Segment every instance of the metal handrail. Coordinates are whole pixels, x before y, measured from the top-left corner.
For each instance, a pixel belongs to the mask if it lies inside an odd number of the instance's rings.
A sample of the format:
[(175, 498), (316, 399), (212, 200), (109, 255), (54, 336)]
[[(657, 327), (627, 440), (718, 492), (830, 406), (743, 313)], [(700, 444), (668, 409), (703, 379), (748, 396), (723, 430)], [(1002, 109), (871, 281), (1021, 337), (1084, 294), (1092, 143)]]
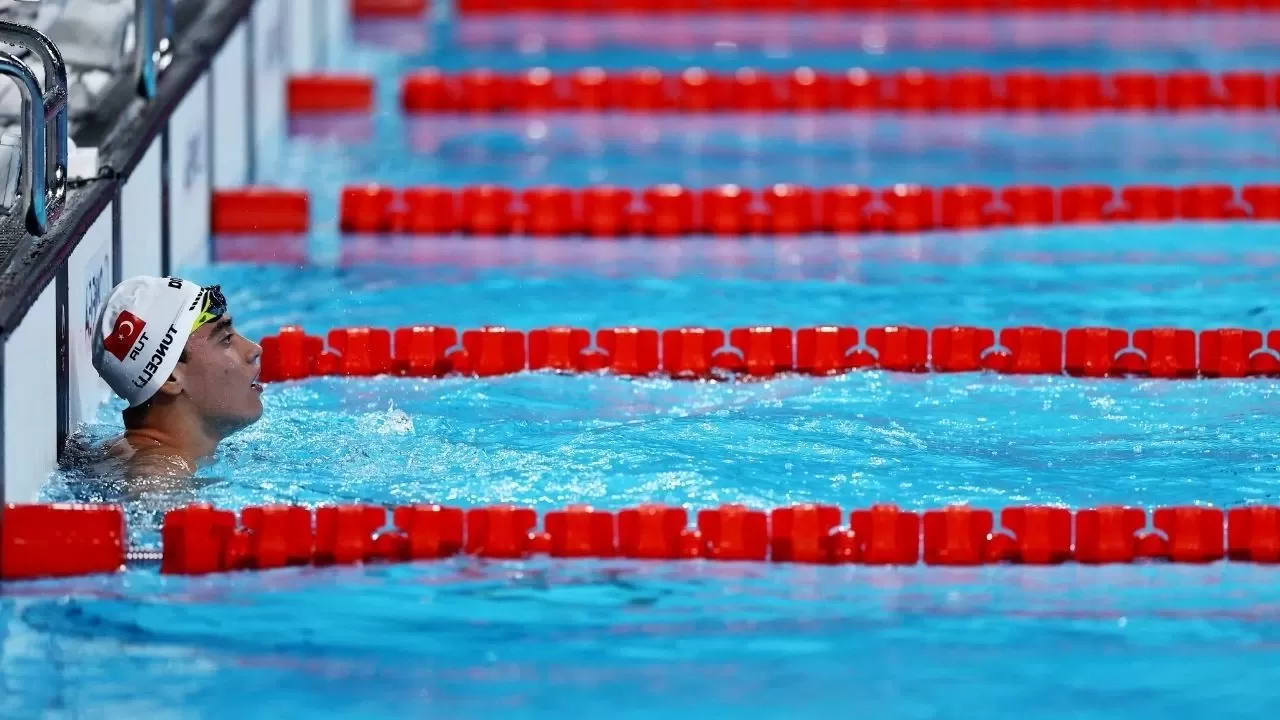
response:
[(34, 28), (0, 20), (0, 42), (20, 46), (40, 57), (44, 67), (45, 85), (43, 91), (35, 74), (27, 64), (10, 53), (0, 52), (0, 74), (14, 78), (23, 98), (21, 123), (24, 145), (24, 165), (21, 169), (23, 198), (27, 205), (26, 214), (26, 228), (32, 235), (42, 235), (47, 231), (51, 215), (60, 209), (66, 193), (68, 158), (68, 90), (66, 66), (58, 49), (48, 38)]
[[(159, 74), (167, 65), (171, 55), (172, 7), (169, 0), (135, 0), (135, 36), (137, 87), (139, 95), (147, 99), (153, 99), (156, 94)], [(163, 28), (160, 39), (156, 38), (156, 3), (161, 4), (161, 17), (163, 21)]]

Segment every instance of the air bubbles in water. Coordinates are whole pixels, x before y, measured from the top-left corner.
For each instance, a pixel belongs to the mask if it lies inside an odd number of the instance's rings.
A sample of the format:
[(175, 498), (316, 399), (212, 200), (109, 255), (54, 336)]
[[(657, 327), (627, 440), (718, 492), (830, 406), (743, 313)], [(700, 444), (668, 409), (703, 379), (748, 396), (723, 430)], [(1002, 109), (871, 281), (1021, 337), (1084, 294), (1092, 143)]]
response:
[(361, 430), (375, 432), (382, 435), (405, 435), (414, 433), (414, 423), (408, 414), (394, 406), (394, 401), (389, 401), (387, 412), (380, 414), (372, 414), (361, 417), (359, 424)]

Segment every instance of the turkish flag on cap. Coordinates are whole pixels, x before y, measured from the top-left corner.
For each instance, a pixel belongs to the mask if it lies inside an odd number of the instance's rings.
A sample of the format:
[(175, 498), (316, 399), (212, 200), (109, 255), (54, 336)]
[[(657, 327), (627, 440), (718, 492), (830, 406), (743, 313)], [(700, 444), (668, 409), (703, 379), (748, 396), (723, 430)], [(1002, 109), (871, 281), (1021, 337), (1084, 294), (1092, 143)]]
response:
[(111, 335), (105, 338), (103, 343), (106, 350), (116, 357), (119, 361), (124, 361), (125, 357), (136, 342), (146, 324), (136, 316), (127, 311), (121, 311)]

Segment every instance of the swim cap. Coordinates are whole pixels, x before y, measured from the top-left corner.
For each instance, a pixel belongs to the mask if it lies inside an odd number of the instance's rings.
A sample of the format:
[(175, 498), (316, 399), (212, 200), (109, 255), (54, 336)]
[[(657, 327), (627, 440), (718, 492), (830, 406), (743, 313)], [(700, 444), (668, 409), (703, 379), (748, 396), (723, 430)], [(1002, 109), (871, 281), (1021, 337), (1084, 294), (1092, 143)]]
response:
[(115, 393), (135, 407), (149, 400), (171, 375), (200, 314), (203, 288), (180, 278), (140, 276), (123, 281), (113, 289), (97, 322), (93, 344), (93, 366)]

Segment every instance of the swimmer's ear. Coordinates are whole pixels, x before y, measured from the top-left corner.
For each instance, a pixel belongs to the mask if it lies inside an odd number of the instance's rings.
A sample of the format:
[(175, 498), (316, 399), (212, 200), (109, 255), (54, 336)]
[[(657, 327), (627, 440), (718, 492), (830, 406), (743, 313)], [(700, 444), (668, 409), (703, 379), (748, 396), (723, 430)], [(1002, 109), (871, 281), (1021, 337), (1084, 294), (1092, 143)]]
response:
[(176, 397), (182, 393), (184, 385), (184, 366), (180, 363), (174, 370), (168, 379), (160, 387), (157, 391), (158, 394), (162, 393), (171, 396)]

